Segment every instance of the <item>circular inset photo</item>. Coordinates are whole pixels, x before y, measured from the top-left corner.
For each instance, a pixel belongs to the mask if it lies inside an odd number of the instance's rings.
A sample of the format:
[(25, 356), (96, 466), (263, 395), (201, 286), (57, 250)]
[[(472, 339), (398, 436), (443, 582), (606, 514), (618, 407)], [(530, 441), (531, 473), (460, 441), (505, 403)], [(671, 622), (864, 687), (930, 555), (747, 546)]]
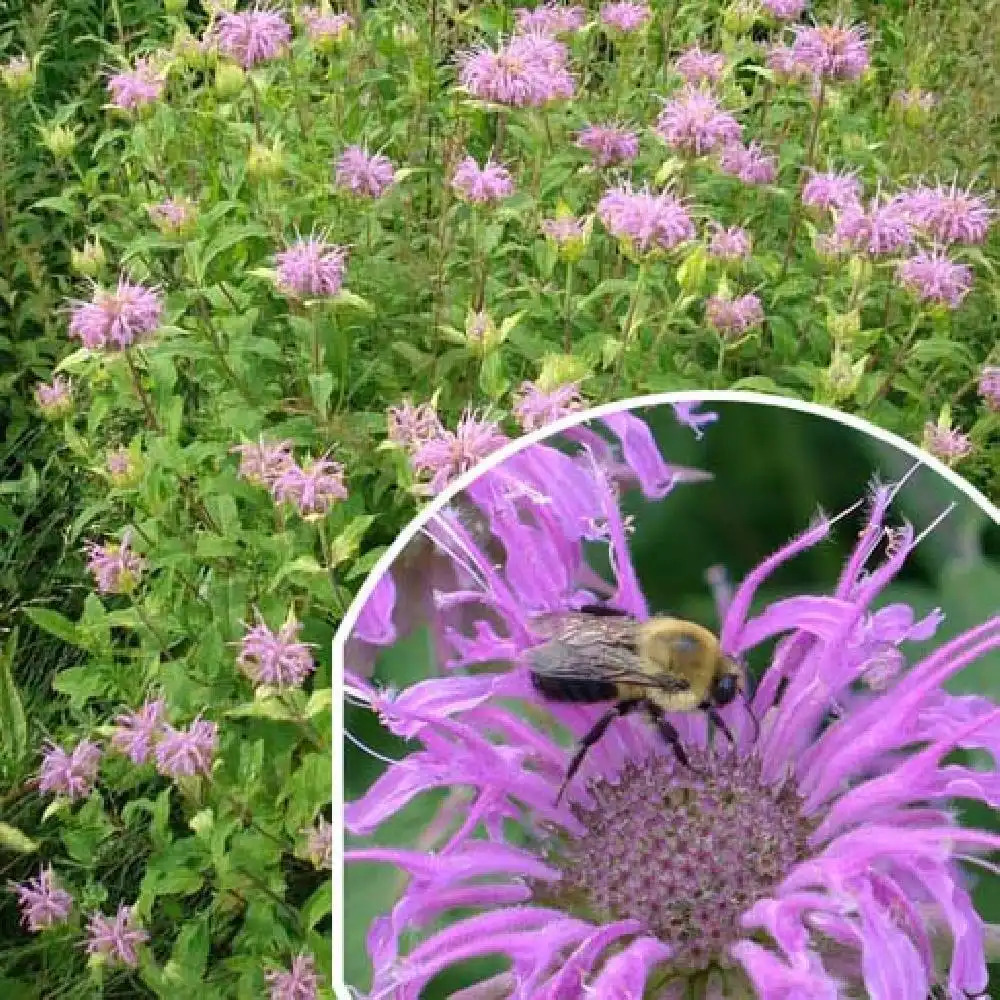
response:
[(362, 589), (335, 642), (336, 684), (343, 683), (343, 774), (335, 773), (335, 795), (344, 794), (343, 827), (335, 839), (342, 947), (334, 962), (346, 992), (372, 1000), (534, 998), (878, 998), (987, 997), (999, 988), (1000, 886), (993, 855), (1000, 847), (1000, 513), (952, 472), (901, 440), (837, 412), (744, 393), (648, 397), (581, 413), (511, 445), (447, 489), (400, 537)]

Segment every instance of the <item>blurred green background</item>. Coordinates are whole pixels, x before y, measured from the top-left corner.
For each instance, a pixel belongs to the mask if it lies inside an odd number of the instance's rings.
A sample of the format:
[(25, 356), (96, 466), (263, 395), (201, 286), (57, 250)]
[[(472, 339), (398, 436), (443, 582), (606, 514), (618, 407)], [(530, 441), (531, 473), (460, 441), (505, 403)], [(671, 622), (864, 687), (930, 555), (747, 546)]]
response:
[[(831, 419), (782, 408), (748, 403), (720, 403), (704, 407), (720, 414), (701, 440), (677, 422), (669, 405), (642, 411), (667, 461), (710, 471), (712, 480), (678, 487), (661, 502), (647, 503), (637, 490), (625, 493), (622, 507), (634, 517), (633, 560), (653, 613), (673, 613), (716, 627), (716, 613), (704, 572), (712, 566), (722, 566), (733, 582), (809, 524), (819, 509), (834, 515), (866, 495), (874, 477), (895, 481), (915, 464), (909, 455)], [(930, 645), (935, 645), (1000, 611), (1000, 527), (977, 505), (932, 469), (922, 465), (911, 477), (894, 504), (891, 523), (911, 522), (919, 533), (953, 502), (956, 508), (920, 545), (878, 603), (908, 602), (920, 615), (940, 606), (947, 619)], [(370, 981), (365, 936), (372, 916), (388, 911), (404, 884), (400, 874), (384, 866), (351, 865), (346, 872), (346, 966), (348, 982), (363, 988)], [(864, 521), (863, 508), (839, 523), (826, 541), (786, 564), (758, 594), (758, 606), (790, 593), (830, 591)], [(374, 673), (379, 683), (401, 686), (435, 673), (426, 632), (420, 630), (380, 653)], [(431, 794), (398, 815), (377, 834), (377, 842), (414, 845), (441, 798)], [(382, 753), (397, 758), (414, 748), (387, 736), (369, 712), (349, 706), (345, 722), (352, 733)], [(952, 682), (952, 691), (1000, 696), (1000, 657), (999, 653), (975, 664)], [(385, 766), (348, 743), (346, 750), (346, 800), (361, 796)], [(498, 964), (470, 964), (437, 977), (423, 995), (435, 1000), (475, 981)], [(977, 873), (976, 901), (982, 915), (1000, 922), (1000, 880)], [(968, 822), (1000, 830), (999, 818), (984, 806), (964, 809)], [(759, 671), (769, 651), (756, 650), (752, 662)], [(992, 996), (1000, 995), (1000, 972), (994, 970)], [(920, 654), (920, 645), (910, 644), (913, 657)]]

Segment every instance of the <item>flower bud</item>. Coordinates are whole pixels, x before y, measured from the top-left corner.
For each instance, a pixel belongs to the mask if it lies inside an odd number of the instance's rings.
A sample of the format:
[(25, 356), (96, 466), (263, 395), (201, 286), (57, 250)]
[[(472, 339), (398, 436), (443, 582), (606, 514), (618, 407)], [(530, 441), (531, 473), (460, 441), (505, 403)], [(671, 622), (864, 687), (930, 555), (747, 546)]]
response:
[(135, 487), (141, 481), (144, 469), (141, 454), (126, 448), (119, 448), (106, 454), (106, 474), (112, 485), (121, 489), (129, 489)]
[(829, 312), (827, 316), (827, 327), (831, 337), (834, 341), (839, 343), (851, 340), (859, 334), (861, 329), (861, 323), (860, 310), (856, 308), (846, 313)]
[(490, 315), (485, 311), (474, 312), (470, 310), (467, 315), (465, 327), (465, 340), (468, 347), (473, 353), (484, 356), (492, 352), (499, 345), (498, 331)]
[(25, 56), (20, 55), (11, 58), (8, 62), (0, 67), (0, 83), (14, 94), (25, 94), (34, 87), (36, 77), (34, 64)]
[(60, 419), (73, 411), (72, 382), (60, 376), (56, 376), (51, 384), (40, 384), (35, 387), (34, 394), (36, 403), (45, 419), (52, 420)]
[(218, 64), (215, 71), (215, 93), (221, 100), (231, 100), (238, 96), (242, 90), (245, 82), (245, 73), (242, 67), (233, 62), (225, 61)]
[(55, 123), (48, 126), (38, 126), (42, 143), (50, 152), (57, 161), (67, 159), (73, 152), (77, 144), (77, 137), (74, 129), (65, 125)]
[(724, 9), (722, 22), (725, 29), (732, 34), (738, 35), (747, 33), (754, 27), (758, 14), (757, 4), (750, 0), (735, 0)]
[(176, 16), (182, 15), (186, 12), (188, 4), (187, 0), (164, 0), (164, 10), (167, 15)]
[(86, 239), (82, 249), (71, 249), (71, 267), (74, 272), (84, 277), (95, 278), (103, 271), (106, 261), (106, 255), (100, 242), (95, 238), (94, 240)]
[(548, 354), (542, 359), (540, 371), (535, 383), (540, 392), (550, 393), (564, 384), (581, 382), (590, 375), (589, 367), (582, 359), (574, 355), (566, 354)]
[(677, 270), (676, 277), (681, 290), (687, 294), (694, 295), (700, 292), (704, 285), (708, 266), (708, 255), (704, 246), (698, 244), (692, 251), (685, 256)]
[(823, 373), (822, 382), (823, 394), (830, 403), (838, 403), (848, 399), (857, 392), (869, 357), (866, 355), (852, 362), (849, 352), (835, 347), (828, 369)]
[(281, 176), (284, 171), (285, 161), (280, 139), (276, 139), (270, 147), (256, 142), (252, 144), (247, 157), (247, 173), (249, 177), (256, 180), (265, 179), (275, 179)]
[(870, 259), (865, 256), (855, 254), (850, 257), (848, 264), (848, 273), (853, 285), (856, 290), (861, 290), (867, 287), (871, 280), (873, 267)]

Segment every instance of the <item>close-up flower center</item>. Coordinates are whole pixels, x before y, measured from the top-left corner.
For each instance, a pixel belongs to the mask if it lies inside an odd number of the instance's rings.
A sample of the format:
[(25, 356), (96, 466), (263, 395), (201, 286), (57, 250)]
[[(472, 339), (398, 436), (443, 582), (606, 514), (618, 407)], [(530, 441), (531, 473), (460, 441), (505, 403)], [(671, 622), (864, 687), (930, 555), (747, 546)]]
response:
[(574, 804), (573, 815), (586, 829), (579, 836), (551, 841), (550, 860), (562, 873), (558, 883), (535, 887), (545, 903), (604, 920), (634, 919), (671, 948), (671, 971), (684, 974), (733, 965), (726, 948), (744, 935), (739, 919), (756, 901), (767, 896), (795, 864), (808, 855), (807, 839), (814, 828), (800, 812), (800, 799), (792, 782), (770, 786), (763, 783), (755, 754), (739, 760), (729, 753), (691, 750), (689, 769), (676, 765), (668, 754), (654, 755), (642, 762), (628, 761), (614, 781), (601, 775), (585, 786), (593, 804)]

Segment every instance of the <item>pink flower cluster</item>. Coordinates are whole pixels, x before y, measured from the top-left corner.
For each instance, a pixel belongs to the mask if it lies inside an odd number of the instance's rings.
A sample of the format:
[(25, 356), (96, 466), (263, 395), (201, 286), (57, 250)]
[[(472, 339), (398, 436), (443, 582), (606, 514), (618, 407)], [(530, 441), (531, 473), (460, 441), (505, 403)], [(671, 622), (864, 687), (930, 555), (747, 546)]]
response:
[(36, 402), (43, 414), (48, 417), (58, 417), (72, 410), (72, 381), (62, 376), (56, 375), (51, 384), (40, 383), (35, 386), (34, 393)]
[(163, 232), (170, 235), (179, 235), (189, 229), (195, 220), (195, 209), (193, 204), (189, 199), (181, 197), (171, 197), (161, 202), (150, 206), (146, 209), (152, 221)]
[(467, 156), (459, 164), (452, 175), (451, 186), (461, 199), (474, 204), (494, 204), (511, 195), (514, 190), (514, 182), (508, 170), (504, 167), (489, 160), (480, 168), (473, 156)]
[(91, 349), (126, 350), (150, 335), (158, 328), (164, 307), (157, 291), (121, 277), (115, 291), (97, 289), (91, 302), (77, 304), (72, 311), (69, 328), (70, 335), (80, 339), (84, 347)]
[(346, 148), (337, 161), (335, 168), (335, 178), (337, 186), (358, 197), (377, 199), (393, 184), (396, 176), (394, 168), (389, 158), (382, 154), (370, 154), (362, 147), (356, 145)]
[(515, 22), (518, 33), (538, 32), (553, 35), (577, 33), (586, 25), (587, 12), (584, 7), (576, 5), (565, 5), (555, 2), (545, 2), (533, 9), (519, 8), (515, 10)]
[(212, 763), (217, 744), (218, 726), (213, 722), (197, 717), (187, 729), (176, 728), (167, 721), (165, 701), (161, 698), (145, 701), (140, 710), (119, 715), (116, 719), (116, 727), (111, 737), (111, 747), (125, 755), (138, 766), (155, 759), (158, 772), (166, 777), (177, 778), (211, 774)]
[(723, 172), (738, 179), (747, 185), (760, 185), (773, 183), (778, 176), (777, 157), (767, 153), (757, 142), (752, 142), (745, 146), (738, 142), (732, 142), (724, 147), (720, 156), (720, 167)]
[(329, 14), (315, 8), (305, 8), (300, 13), (301, 20), (305, 27), (308, 38), (315, 43), (320, 44), (337, 42), (341, 41), (354, 25), (353, 17), (348, 13)]
[(925, 450), (949, 465), (957, 463), (972, 453), (973, 445), (970, 436), (956, 429), (931, 422), (927, 422), (925, 426), (922, 444)]
[(307, 459), (300, 465), (293, 457), (291, 441), (269, 442), (262, 439), (257, 443), (246, 443), (234, 446), (230, 452), (240, 454), (239, 477), (268, 488), (277, 503), (292, 503), (302, 515), (324, 514), (336, 502), (347, 498), (348, 492), (344, 482), (344, 469), (342, 464), (330, 460), (325, 456), (315, 459)]
[(585, 237), (585, 225), (580, 219), (569, 215), (541, 220), (541, 230), (545, 237), (559, 246), (564, 246), (575, 241), (582, 241)]
[(612, 2), (603, 4), (600, 9), (600, 21), (607, 27), (623, 33), (629, 33), (637, 31), (645, 27), (652, 18), (652, 11), (647, 4), (623, 0), (623, 2)]
[(655, 131), (670, 147), (690, 156), (701, 156), (741, 141), (742, 127), (733, 115), (722, 109), (717, 98), (710, 93), (689, 85), (684, 88), (676, 98), (666, 102), (657, 120)]
[(601, 198), (597, 210), (598, 216), (610, 233), (619, 239), (629, 241), (642, 253), (655, 249), (669, 250), (695, 237), (695, 228), (687, 209), (681, 200), (667, 192), (655, 194), (647, 190), (633, 191), (628, 184), (608, 190)]
[(897, 265), (897, 278), (902, 286), (915, 294), (919, 300), (953, 309), (957, 308), (972, 289), (972, 271), (968, 266), (952, 261), (942, 250), (927, 252), (921, 251)]
[(96, 780), (102, 752), (98, 745), (85, 739), (79, 742), (70, 753), (55, 744), (49, 743), (44, 753), (39, 774), (39, 791), (65, 796), (71, 800), (83, 799), (90, 793)]
[(139, 963), (138, 948), (149, 939), (148, 933), (137, 924), (133, 908), (126, 905), (120, 905), (113, 919), (99, 913), (92, 914), (88, 921), (87, 932), (88, 937), (87, 950), (89, 954), (104, 956), (109, 962), (135, 968)]
[(706, 317), (711, 325), (726, 337), (736, 337), (761, 324), (764, 318), (761, 301), (757, 295), (751, 293), (732, 299), (728, 299), (718, 295), (710, 297), (706, 304)]
[(860, 203), (848, 204), (841, 212), (836, 222), (834, 235), (858, 251), (874, 256), (881, 256), (897, 252), (912, 245), (916, 235), (909, 217), (896, 200), (884, 200), (876, 198), (872, 200), (867, 209)]
[(525, 433), (530, 433), (583, 408), (584, 402), (577, 382), (570, 382), (550, 390), (543, 390), (533, 383), (526, 381), (521, 384), (513, 410), (516, 419)]
[(745, 259), (750, 255), (752, 244), (750, 234), (743, 228), (735, 226), (726, 228), (714, 222), (708, 248), (711, 256), (721, 260), (732, 260)]
[(723, 53), (705, 52), (697, 45), (684, 51), (675, 61), (674, 68), (679, 75), (688, 83), (693, 85), (719, 82), (726, 68), (727, 58)]
[(254, 683), (280, 687), (298, 687), (315, 669), (315, 663), (309, 645), (297, 640), (302, 624), (294, 620), (287, 620), (275, 634), (259, 616), (257, 624), (249, 628), (240, 642), (240, 653), (237, 661), (241, 669)]
[(765, 10), (777, 19), (790, 20), (800, 17), (806, 6), (806, 0), (762, 0), (762, 5)]
[(161, 97), (166, 85), (166, 77), (162, 71), (154, 67), (148, 59), (141, 58), (136, 61), (134, 69), (121, 72), (110, 77), (108, 83), (112, 104), (121, 109), (130, 111), (154, 103)]
[(345, 247), (330, 244), (316, 236), (305, 239), (298, 239), (276, 255), (277, 276), (276, 283), (279, 290), (294, 298), (315, 298), (336, 296), (342, 289), (348, 253)]
[(280, 56), (287, 50), (291, 39), (291, 28), (281, 13), (260, 6), (240, 12), (224, 12), (219, 18), (216, 28), (219, 51), (247, 69)]
[(266, 977), (269, 987), (269, 1000), (317, 1000), (320, 980), (316, 972), (313, 957), (307, 954), (301, 954), (293, 959), (291, 969), (287, 971), (280, 970), (267, 973)]
[(575, 81), (567, 65), (568, 49), (548, 33), (535, 32), (514, 35), (507, 43), (496, 50), (485, 46), (465, 55), (461, 61), (459, 80), (462, 87), (472, 96), (482, 100), (514, 107), (541, 107), (553, 101), (571, 99), (575, 92)]
[(639, 138), (636, 133), (615, 125), (600, 125), (586, 127), (577, 135), (576, 146), (590, 152), (597, 166), (606, 167), (629, 163), (637, 158), (639, 151)]
[(1000, 411), (1000, 366), (985, 366), (982, 370), (978, 385), (978, 392), (990, 409), (994, 411)]
[(862, 193), (862, 184), (854, 173), (832, 171), (820, 172), (812, 171), (809, 179), (804, 186), (802, 192), (802, 204), (822, 210), (842, 210), (859, 205)]
[(38, 875), (21, 884), (11, 883), (11, 889), (17, 896), (21, 912), (21, 923), (31, 932), (35, 933), (68, 920), (73, 904), (72, 896), (58, 884), (52, 867), (48, 866), (40, 871)]
[(945, 244), (959, 243), (970, 244), (980, 244), (985, 241), (995, 213), (985, 197), (975, 195), (968, 189), (961, 189), (954, 183), (949, 187), (942, 185), (934, 187), (923, 185), (901, 192), (892, 202), (919, 231), (934, 241)]
[(85, 548), (88, 558), (88, 570), (93, 574), (99, 594), (125, 594), (132, 591), (146, 565), (145, 559), (131, 550), (131, 534), (126, 530), (120, 543), (111, 542), (101, 545), (94, 542), (87, 542)]
[(849, 26), (839, 21), (829, 25), (796, 27), (792, 51), (796, 63), (807, 68), (818, 79), (828, 81), (841, 81), (856, 80), (869, 68), (869, 55), (868, 46), (863, 29), (858, 26)]

